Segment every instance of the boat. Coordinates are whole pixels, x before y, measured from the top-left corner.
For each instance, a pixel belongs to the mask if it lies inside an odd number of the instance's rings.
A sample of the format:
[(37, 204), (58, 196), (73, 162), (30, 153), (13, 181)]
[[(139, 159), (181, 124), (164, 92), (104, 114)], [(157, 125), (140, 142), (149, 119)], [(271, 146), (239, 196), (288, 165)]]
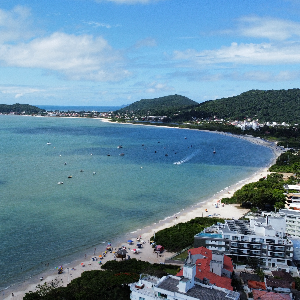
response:
[(68, 175), (68, 178), (72, 178), (71, 174), (69, 177)]
[(120, 145), (116, 148), (120, 149), (123, 148), (122, 145)]
[(51, 145), (51, 143), (49, 142), (47, 142), (47, 145)]
[(56, 184), (63, 184), (63, 182), (59, 182)]
[(213, 153), (215, 154), (216, 152), (214, 147)]
[(123, 156), (124, 156), (124, 153), (121, 153), (118, 155)]

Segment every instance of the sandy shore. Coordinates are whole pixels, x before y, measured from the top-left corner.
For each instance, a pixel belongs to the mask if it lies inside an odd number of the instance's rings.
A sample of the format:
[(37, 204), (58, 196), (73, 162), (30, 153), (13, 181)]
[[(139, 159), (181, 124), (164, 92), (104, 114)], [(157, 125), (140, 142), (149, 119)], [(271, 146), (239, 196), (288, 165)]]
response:
[[(206, 201), (194, 205), (176, 214), (147, 227), (130, 234), (125, 235), (123, 240), (117, 244), (112, 244), (114, 250), (124, 245), (127, 247), (128, 254), (132, 258), (148, 261), (152, 263), (161, 263), (174, 254), (172, 253), (164, 252), (161, 257), (154, 253), (152, 248), (148, 241), (158, 231), (172, 226), (178, 223), (186, 222), (196, 217), (209, 216), (209, 215), (224, 218), (233, 218), (237, 219), (243, 216), (249, 210), (241, 209), (236, 205), (227, 205), (216, 208), (216, 204), (221, 198), (230, 197), (237, 190), (247, 183), (259, 181), (257, 180), (268, 175), (268, 167), (258, 171), (252, 176), (224, 189)], [(56, 269), (51, 270), (46, 273), (38, 275), (32, 278), (30, 282), (26, 281), (22, 284), (16, 285), (6, 290), (1, 292), (0, 299), (23, 299), (25, 293), (36, 290), (36, 286), (42, 283), (57, 280), (61, 286), (65, 286), (73, 279), (81, 276), (82, 272), (92, 270), (100, 270), (99, 256), (104, 252), (96, 249), (93, 255), (86, 255), (82, 261), (77, 261), (65, 266), (63, 274), (58, 274)], [(234, 136), (245, 139), (249, 141), (272, 149), (274, 153), (274, 158), (272, 165), (276, 159), (284, 150), (273, 143), (249, 136)], [(134, 254), (131, 250), (135, 248), (137, 242), (136, 238), (140, 236), (145, 243), (138, 254)], [(102, 263), (114, 259), (114, 253), (109, 253), (102, 259)], [(134, 241), (134, 245), (127, 245), (128, 238)], [(225, 133), (217, 132), (219, 134), (231, 136), (235, 135)], [(93, 258), (98, 257), (96, 262)], [(43, 281), (39, 280), (43, 276)]]

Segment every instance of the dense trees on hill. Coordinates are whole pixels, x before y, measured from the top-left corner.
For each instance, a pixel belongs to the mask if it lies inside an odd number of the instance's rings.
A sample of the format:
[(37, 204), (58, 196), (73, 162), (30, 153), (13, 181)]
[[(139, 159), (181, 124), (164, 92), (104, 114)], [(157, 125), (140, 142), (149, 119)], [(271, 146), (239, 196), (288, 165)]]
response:
[(168, 116), (170, 122), (174, 122), (191, 121), (197, 119), (212, 119), (215, 117), (220, 119), (235, 120), (243, 120), (247, 118), (253, 119), (257, 119), (261, 122), (284, 122), (294, 124), (300, 122), (300, 89), (291, 89), (287, 90), (251, 90), (243, 93), (237, 96), (207, 101), (199, 104), (183, 96), (177, 95), (162, 97), (154, 99), (144, 99), (136, 102), (120, 110), (116, 111), (116, 114), (129, 114), (133, 113), (137, 116), (148, 115), (164, 115)]
[(179, 110), (190, 107), (198, 105), (198, 103), (184, 96), (179, 95), (175, 94), (175, 95), (166, 96), (158, 98), (150, 99), (143, 99), (121, 109), (115, 112), (118, 113), (138, 113), (142, 115), (157, 115), (155, 116), (171, 115)]
[(290, 89), (288, 90), (251, 90), (243, 93), (237, 96), (208, 101), (200, 104), (191, 113), (198, 117), (203, 118), (211, 117), (215, 116), (219, 118), (235, 120), (242, 120), (246, 118), (257, 119), (261, 122), (277, 122), (298, 123), (300, 120), (300, 89)]
[(38, 107), (26, 104), (21, 104), (18, 103), (10, 105), (4, 104), (0, 104), (0, 113), (7, 114), (12, 113), (29, 115), (30, 114), (37, 114), (41, 112), (43, 112), (46, 110), (42, 109), (38, 108)]

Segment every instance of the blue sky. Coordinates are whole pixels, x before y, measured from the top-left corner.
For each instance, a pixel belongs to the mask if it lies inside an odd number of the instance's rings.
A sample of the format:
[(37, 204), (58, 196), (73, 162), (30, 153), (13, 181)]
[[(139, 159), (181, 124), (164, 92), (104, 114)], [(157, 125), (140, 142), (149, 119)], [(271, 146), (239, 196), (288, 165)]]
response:
[(0, 103), (11, 104), (18, 102), (36, 105), (118, 105), (129, 104), (136, 101), (174, 94), (184, 95), (198, 102), (236, 95), (251, 89), (280, 89), (299, 88), (300, 76), (300, 0), (123, 0), (0, 0)]

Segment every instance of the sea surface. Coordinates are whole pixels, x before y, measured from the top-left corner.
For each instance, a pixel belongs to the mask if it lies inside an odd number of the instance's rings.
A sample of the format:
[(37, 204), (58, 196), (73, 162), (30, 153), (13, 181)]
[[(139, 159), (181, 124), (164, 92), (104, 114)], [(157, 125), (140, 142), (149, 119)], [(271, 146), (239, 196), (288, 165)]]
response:
[(194, 130), (123, 124), (113, 124), (96, 119), (80, 118), (58, 118), (0, 115), (0, 285), (0, 291), (17, 282), (23, 281), (39, 273), (67, 263), (71, 260), (92, 253), (95, 246), (98, 252), (109, 241), (119, 240), (125, 234), (155, 223), (188, 207), (207, 199), (219, 191), (251, 175), (269, 164), (274, 157), (270, 149), (234, 137)]
[(35, 105), (38, 107), (47, 111), (65, 111), (63, 112), (73, 111), (77, 112), (84, 111), (89, 111), (104, 112), (115, 111), (120, 109), (125, 106), (66, 106), (48, 105)]

